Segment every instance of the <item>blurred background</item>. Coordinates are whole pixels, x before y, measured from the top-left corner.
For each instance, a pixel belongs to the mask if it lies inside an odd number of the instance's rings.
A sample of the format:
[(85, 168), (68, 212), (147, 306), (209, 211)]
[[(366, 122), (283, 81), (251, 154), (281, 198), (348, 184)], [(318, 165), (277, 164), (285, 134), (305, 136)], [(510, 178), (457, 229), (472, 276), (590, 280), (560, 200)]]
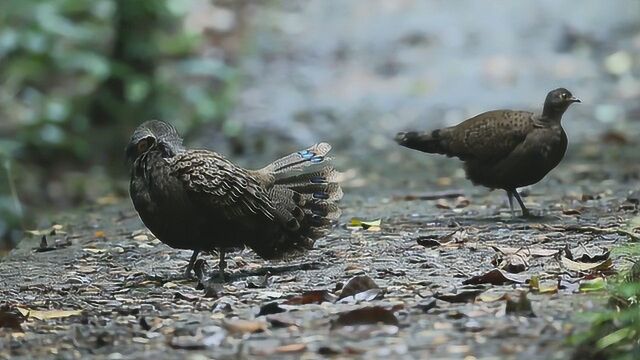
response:
[[(26, 229), (50, 225), (59, 213), (89, 206), (126, 202), (128, 169), (123, 152), (133, 128), (152, 117), (174, 123), (191, 147), (211, 147), (245, 166), (261, 166), (275, 157), (322, 140), (331, 142), (348, 191), (365, 193), (374, 188), (446, 189), (454, 185), (468, 186), (461, 171), (442, 167), (443, 159), (400, 149), (392, 140), (397, 130), (428, 129), (454, 124), (480, 112), (500, 108), (540, 110), (547, 91), (563, 85), (584, 102), (571, 108), (563, 120), (571, 143), (569, 158), (593, 157), (605, 161), (637, 153), (640, 128), (640, 1), (498, 1), (272, 0), (156, 0), (152, 1), (94, 0), (20, 1), (4, 0), (0, 4), (0, 253), (12, 248)], [(401, 178), (412, 169), (420, 169), (421, 177)]]

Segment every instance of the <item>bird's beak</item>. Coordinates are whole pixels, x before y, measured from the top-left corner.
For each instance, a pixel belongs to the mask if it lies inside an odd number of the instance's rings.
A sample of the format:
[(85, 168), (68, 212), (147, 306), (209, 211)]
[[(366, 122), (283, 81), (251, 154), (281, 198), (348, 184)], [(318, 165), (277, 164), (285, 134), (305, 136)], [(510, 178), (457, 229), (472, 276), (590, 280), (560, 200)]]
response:
[(581, 103), (581, 100), (573, 96), (567, 100), (571, 103)]
[(125, 149), (126, 159), (125, 159), (127, 163), (133, 163), (136, 157), (136, 151), (135, 144), (132, 142), (130, 142)]

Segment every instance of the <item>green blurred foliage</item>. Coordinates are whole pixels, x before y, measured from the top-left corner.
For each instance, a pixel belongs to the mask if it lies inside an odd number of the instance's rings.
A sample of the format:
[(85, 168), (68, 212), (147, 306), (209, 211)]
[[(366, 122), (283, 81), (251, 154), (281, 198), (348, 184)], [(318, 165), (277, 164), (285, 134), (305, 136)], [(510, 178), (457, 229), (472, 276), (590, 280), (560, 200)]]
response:
[(628, 269), (624, 270), (615, 278), (610, 279), (607, 289), (608, 301), (608, 308), (595, 312), (587, 313), (585, 316), (590, 325), (590, 330), (574, 335), (570, 340), (578, 347), (573, 358), (578, 359), (606, 359), (629, 360), (640, 358), (640, 246), (636, 245), (624, 246), (616, 251), (626, 252), (631, 264)]
[[(158, 118), (172, 121), (184, 132), (206, 122), (222, 122), (231, 106), (236, 78), (234, 68), (218, 56), (204, 56), (202, 51), (207, 45), (205, 35), (186, 31), (182, 21), (192, 2), (172, 0), (51, 0), (6, 0), (0, 2), (0, 138), (0, 160), (19, 165), (18, 178), (32, 165), (39, 169), (32, 174), (42, 178), (39, 186), (61, 169), (80, 169), (98, 165), (106, 166), (111, 174), (124, 173), (123, 149), (133, 128), (144, 120)], [(6, 176), (0, 176), (0, 213), (4, 222), (20, 216), (15, 208), (17, 199), (11, 192), (9, 168), (3, 167)], [(35, 201), (44, 200), (32, 195)], [(18, 181), (19, 191), (23, 182)]]

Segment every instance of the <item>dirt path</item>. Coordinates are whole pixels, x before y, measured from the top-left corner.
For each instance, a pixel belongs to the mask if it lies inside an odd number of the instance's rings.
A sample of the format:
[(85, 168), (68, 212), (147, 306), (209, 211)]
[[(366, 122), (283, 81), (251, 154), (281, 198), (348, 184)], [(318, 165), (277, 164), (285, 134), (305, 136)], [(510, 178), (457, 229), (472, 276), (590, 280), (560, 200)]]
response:
[[(40, 250), (41, 234), (33, 236), (0, 263), (0, 299), (11, 306), (8, 314), (32, 312), (19, 326), (23, 333), (0, 327), (0, 358), (30, 358), (39, 357), (80, 358), (89, 355), (110, 359), (151, 357), (165, 359), (187, 356), (192, 359), (270, 356), (274, 358), (320, 358), (330, 355), (369, 358), (465, 358), (569, 358), (565, 338), (582, 325), (575, 318), (580, 311), (602, 307), (598, 292), (586, 293), (578, 289), (588, 282), (563, 259), (565, 247), (575, 248), (582, 244), (593, 252), (596, 247), (613, 249), (637, 236), (617, 231), (631, 228), (628, 223), (637, 215), (637, 199), (627, 191), (638, 179), (638, 166), (570, 160), (532, 190), (526, 201), (534, 210), (545, 210), (542, 218), (525, 221), (511, 218), (505, 207), (505, 195), (473, 187), (454, 175), (448, 189), (459, 188), (464, 197), (433, 200), (409, 200), (425, 193), (398, 179), (395, 186), (377, 192), (358, 186), (358, 179), (346, 179), (347, 195), (343, 203), (344, 213), (338, 227), (305, 256), (278, 263), (266, 263), (247, 251), (233, 254), (229, 266), (233, 280), (223, 285), (208, 281), (186, 280), (179, 278), (190, 254), (165, 247), (146, 232), (126, 199), (109, 206), (96, 206), (81, 215), (62, 217), (54, 236), (47, 229), (47, 246)], [(528, 256), (524, 272), (506, 276), (513, 280), (500, 285), (463, 283), (494, 268), (495, 247), (525, 248)], [(625, 266), (624, 255), (613, 253), (611, 262), (583, 272), (597, 276)], [(355, 296), (337, 301), (342, 286), (354, 276), (368, 276), (370, 280), (360, 278)], [(380, 221), (380, 227), (347, 227), (352, 217)], [(532, 305), (514, 306), (523, 293)], [(537, 276), (541, 287), (533, 290), (529, 280)], [(215, 256), (202, 256), (214, 268)], [(418, 173), (404, 178), (425, 179), (424, 173)], [(291, 265), (300, 265), (307, 270), (282, 269)], [(271, 276), (263, 276), (265, 267), (270, 266)]]

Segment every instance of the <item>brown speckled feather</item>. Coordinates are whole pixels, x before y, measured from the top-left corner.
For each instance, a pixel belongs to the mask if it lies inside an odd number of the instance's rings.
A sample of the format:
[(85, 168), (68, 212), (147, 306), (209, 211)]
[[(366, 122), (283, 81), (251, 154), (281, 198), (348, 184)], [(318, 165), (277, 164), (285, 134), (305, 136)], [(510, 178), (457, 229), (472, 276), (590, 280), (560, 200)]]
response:
[(548, 92), (542, 114), (538, 115), (526, 111), (498, 110), (486, 112), (464, 121), (458, 125), (426, 132), (403, 132), (397, 134), (396, 141), (402, 146), (429, 153), (437, 153), (459, 158), (465, 162), (466, 175), (473, 183), (488, 187), (505, 189), (509, 195), (510, 205), (512, 197), (516, 196), (525, 214), (526, 208), (516, 192), (516, 188), (533, 184), (539, 181), (561, 161), (567, 148), (568, 141), (561, 124), (562, 115), (571, 103), (579, 102), (567, 89), (561, 88)]
[(206, 150), (188, 150), (167, 160), (171, 170), (170, 174), (176, 176), (182, 183), (194, 202), (199, 202), (213, 210), (219, 210), (229, 219), (252, 215), (260, 215), (274, 221), (276, 211), (264, 187), (246, 170), (235, 165), (219, 154)]
[(510, 153), (520, 144), (524, 141), (527, 135), (535, 126), (534, 114), (529, 112), (504, 110), (498, 110), (480, 114), (461, 123), (454, 127), (442, 129), (440, 135), (442, 142), (446, 144), (447, 155), (458, 157), (462, 159), (475, 158), (489, 161), (499, 159)]
[(326, 233), (333, 220), (338, 218), (340, 211), (336, 203), (342, 196), (342, 191), (335, 179), (335, 171), (328, 162), (326, 155), (331, 148), (327, 143), (320, 143), (277, 160), (260, 170), (248, 170), (235, 165), (220, 154), (207, 150), (187, 150), (182, 145), (182, 140), (171, 125), (157, 121), (149, 121), (138, 126), (126, 151), (132, 162), (130, 193), (134, 205), (144, 223), (158, 239), (172, 247), (195, 250), (187, 271), (191, 269), (199, 251), (221, 250), (220, 269), (224, 269), (224, 249), (248, 246), (263, 258), (277, 258), (310, 247), (314, 240)]

